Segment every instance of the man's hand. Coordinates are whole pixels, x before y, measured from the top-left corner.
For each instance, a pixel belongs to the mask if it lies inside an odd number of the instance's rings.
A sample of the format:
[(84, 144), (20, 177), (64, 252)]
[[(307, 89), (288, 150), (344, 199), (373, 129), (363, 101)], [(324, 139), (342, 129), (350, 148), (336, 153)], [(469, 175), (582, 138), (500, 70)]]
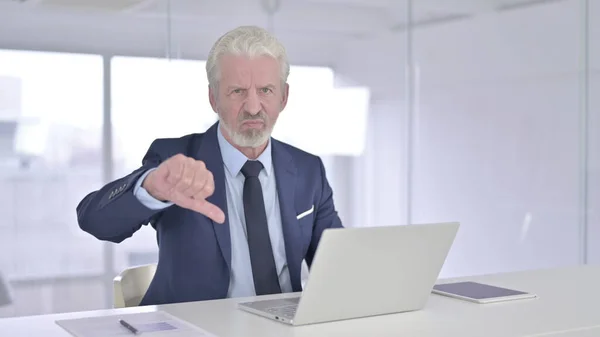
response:
[(214, 193), (215, 185), (212, 173), (208, 170), (203, 162), (185, 156), (181, 154), (177, 154), (163, 162), (145, 178), (142, 187), (152, 196), (156, 199), (163, 201), (169, 201), (181, 207), (195, 211), (204, 215), (210, 218), (217, 223), (223, 223), (225, 219), (224, 213), (220, 208), (205, 200)]

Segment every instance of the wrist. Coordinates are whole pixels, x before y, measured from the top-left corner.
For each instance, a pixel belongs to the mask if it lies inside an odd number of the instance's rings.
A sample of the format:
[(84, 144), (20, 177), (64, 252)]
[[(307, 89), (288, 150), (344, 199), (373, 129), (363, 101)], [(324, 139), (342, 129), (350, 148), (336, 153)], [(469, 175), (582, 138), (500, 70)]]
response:
[(144, 178), (141, 183), (141, 187), (150, 193), (151, 189), (151, 178), (154, 172), (154, 170), (150, 170), (150, 171)]
[(141, 186), (150, 196), (159, 201), (164, 202), (165, 202), (164, 198), (161, 197), (159, 193), (155, 190), (153, 186), (154, 186), (153, 181), (155, 170), (152, 170), (144, 179), (142, 182)]

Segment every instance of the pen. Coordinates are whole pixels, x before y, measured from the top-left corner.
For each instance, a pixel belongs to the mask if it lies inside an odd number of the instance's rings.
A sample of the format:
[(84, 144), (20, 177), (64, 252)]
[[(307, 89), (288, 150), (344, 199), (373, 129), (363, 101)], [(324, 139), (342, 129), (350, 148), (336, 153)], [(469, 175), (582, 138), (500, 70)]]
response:
[(134, 334), (137, 334), (138, 332), (138, 330), (134, 327), (125, 321), (121, 319), (120, 318), (119, 323), (126, 328), (131, 332)]

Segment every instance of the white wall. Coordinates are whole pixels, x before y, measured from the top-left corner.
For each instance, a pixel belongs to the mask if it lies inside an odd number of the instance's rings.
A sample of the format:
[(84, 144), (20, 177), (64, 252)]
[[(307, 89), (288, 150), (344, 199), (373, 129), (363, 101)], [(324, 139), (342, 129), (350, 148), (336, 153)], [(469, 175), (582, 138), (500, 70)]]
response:
[[(171, 58), (206, 59), (209, 49), (217, 38), (226, 31), (240, 25), (254, 25), (267, 26), (268, 20), (258, 1), (242, 1), (224, 5), (218, 1), (173, 1), (173, 10), (180, 13), (171, 20), (171, 30), (167, 29), (169, 22), (165, 16), (166, 8), (160, 8), (154, 13), (124, 13), (96, 10), (54, 9), (43, 6), (0, 1), (0, 48), (135, 56), (152, 57), (167, 57), (166, 48), (172, 48)], [(348, 8), (315, 4), (290, 2), (281, 8), (281, 12), (276, 16), (274, 28), (278, 36), (286, 46), (290, 58), (295, 65), (330, 65), (336, 59), (340, 45), (355, 35), (379, 28), (389, 23), (380, 18), (377, 11), (348, 6)], [(192, 8), (181, 8), (181, 3), (186, 3)]]
[[(398, 174), (405, 174), (410, 164), (413, 171), (411, 209), (413, 222), (461, 221), (462, 227), (444, 270), (443, 275), (462, 275), (531, 268), (552, 267), (579, 263), (580, 253), (579, 229), (581, 198), (580, 136), (582, 25), (580, 1), (572, 0), (498, 14), (485, 14), (469, 20), (416, 30), (414, 34), (414, 58), (418, 71), (414, 126), (414, 163), (406, 163), (406, 91), (403, 84), (406, 36), (399, 34), (355, 45), (356, 54), (341, 62), (338, 70), (352, 75), (377, 89), (377, 102), (373, 107), (371, 122), (377, 131), (371, 134), (369, 150), (364, 159), (371, 168), (368, 178), (372, 199), (364, 202), (370, 205), (370, 224), (402, 224), (403, 189), (407, 182)], [(590, 204), (594, 212), (590, 218), (590, 253), (595, 261), (600, 261), (599, 179), (596, 169), (593, 173)], [(595, 77), (592, 90), (592, 113), (595, 117), (591, 132), (597, 135), (600, 103), (596, 98), (600, 84)], [(600, 167), (600, 158), (592, 154), (591, 167)], [(592, 39), (592, 55), (598, 55), (599, 44)], [(594, 6), (591, 18), (599, 17), (600, 6)], [(594, 20), (592, 32), (600, 32), (600, 23)], [(358, 74), (356, 64), (362, 58), (364, 66)], [(596, 149), (600, 137), (591, 138)], [(594, 68), (600, 64), (597, 57), (592, 60)]]

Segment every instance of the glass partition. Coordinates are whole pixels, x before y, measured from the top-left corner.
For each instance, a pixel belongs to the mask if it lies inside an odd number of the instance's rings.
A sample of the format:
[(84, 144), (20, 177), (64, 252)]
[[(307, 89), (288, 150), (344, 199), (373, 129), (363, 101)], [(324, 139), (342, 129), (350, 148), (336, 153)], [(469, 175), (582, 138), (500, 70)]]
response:
[(519, 6), (464, 8), (466, 15), (453, 21), (416, 29), (414, 44), (418, 75), (415, 85), (418, 91), (414, 128), (413, 187), (411, 210), (415, 222), (460, 221), (462, 226), (443, 272), (444, 276), (455, 276), (574, 265), (581, 262), (581, 239), (580, 235), (582, 174), (581, 111), (582, 88), (581, 84), (582, 17), (580, 1), (559, 1)]
[(587, 211), (587, 261), (592, 264), (600, 264), (600, 2), (589, 0), (585, 1), (588, 12), (585, 27), (587, 45), (585, 49), (585, 58), (588, 64), (587, 73), (583, 83), (586, 90), (585, 105), (587, 112), (587, 179), (587, 197), (586, 201)]

